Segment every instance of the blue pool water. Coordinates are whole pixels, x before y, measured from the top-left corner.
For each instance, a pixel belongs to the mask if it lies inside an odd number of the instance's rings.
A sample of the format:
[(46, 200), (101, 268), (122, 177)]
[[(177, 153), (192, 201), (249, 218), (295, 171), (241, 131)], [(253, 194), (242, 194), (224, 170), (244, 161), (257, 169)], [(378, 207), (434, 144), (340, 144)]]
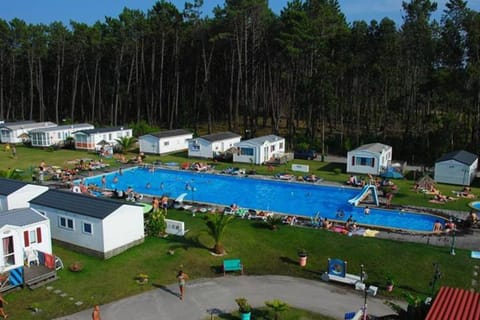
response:
[[(331, 219), (346, 220), (351, 214), (358, 223), (375, 226), (424, 232), (430, 232), (437, 217), (429, 215), (398, 211), (372, 208), (369, 215), (365, 215), (362, 208), (358, 208), (351, 205), (347, 202), (361, 191), (360, 189), (338, 186), (328, 186), (241, 177), (184, 171), (157, 169), (153, 172), (146, 168), (136, 167), (124, 171), (122, 176), (115, 172), (106, 175), (108, 189), (126, 190), (130, 185), (137, 192), (157, 196), (166, 195), (174, 199), (183, 193), (188, 193), (184, 200), (191, 200), (228, 206), (235, 203), (241, 207), (277, 212), (287, 214), (311, 217), (318, 215)], [(95, 184), (101, 187), (101, 176), (86, 178), (86, 184)], [(337, 210), (343, 210), (344, 214), (343, 218), (336, 217)], [(117, 184), (113, 182), (115, 175), (118, 179)]]

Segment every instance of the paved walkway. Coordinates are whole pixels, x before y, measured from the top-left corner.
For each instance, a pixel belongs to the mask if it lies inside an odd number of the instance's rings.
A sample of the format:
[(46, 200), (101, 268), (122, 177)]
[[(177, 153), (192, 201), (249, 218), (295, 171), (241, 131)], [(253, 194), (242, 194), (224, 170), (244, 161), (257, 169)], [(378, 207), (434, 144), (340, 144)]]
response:
[[(184, 301), (180, 300), (177, 295), (178, 289), (176, 285), (157, 288), (148, 292), (100, 306), (102, 319), (107, 320), (111, 319), (120, 320), (143, 319), (182, 320), (209, 319), (212, 314), (234, 311), (238, 308), (234, 299), (245, 296), (254, 307), (264, 306), (266, 300), (279, 299), (299, 308), (309, 310), (338, 319), (343, 319), (346, 312), (356, 311), (363, 306), (364, 300), (363, 293), (356, 291), (351, 287), (339, 286), (334, 284), (284, 276), (227, 276), (218, 278), (194, 280), (187, 283), (186, 294)], [(384, 304), (384, 299), (377, 297), (368, 297), (368, 309), (370, 314), (380, 316), (395, 313)], [(81, 312), (57, 319), (68, 320), (91, 319), (91, 308)], [(402, 307), (405, 307), (405, 303), (401, 302)]]

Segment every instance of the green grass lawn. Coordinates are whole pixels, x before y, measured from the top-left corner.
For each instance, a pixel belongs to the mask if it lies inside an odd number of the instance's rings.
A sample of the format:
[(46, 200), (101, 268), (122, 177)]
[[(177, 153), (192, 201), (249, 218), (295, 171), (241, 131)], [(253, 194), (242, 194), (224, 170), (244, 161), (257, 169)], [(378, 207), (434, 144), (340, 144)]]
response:
[[(360, 273), (360, 264), (364, 264), (369, 277), (368, 283), (379, 286), (383, 296), (400, 296), (404, 290), (424, 297), (430, 294), (429, 283), (433, 276), (433, 263), (439, 263), (442, 272), (441, 285), (469, 288), (474, 265), (466, 250), (457, 250), (457, 255), (452, 257), (447, 248), (359, 237), (349, 237), (336, 233), (308, 228), (284, 226), (273, 232), (260, 222), (237, 219), (228, 228), (224, 241), (229, 257), (240, 257), (244, 265), (246, 274), (252, 275), (273, 274), (286, 275), (319, 280), (322, 272), (326, 270), (327, 259), (332, 256), (348, 260), (348, 273)], [(208, 250), (214, 244), (206, 232), (202, 216), (193, 217), (185, 212), (169, 210), (169, 218), (184, 220), (189, 230), (185, 238), (171, 236), (165, 239), (149, 238), (142, 244), (106, 261), (75, 253), (55, 245), (54, 252), (63, 259), (66, 266), (78, 260), (85, 266), (81, 272), (72, 272), (67, 269), (59, 271), (59, 279), (51, 284), (55, 289), (59, 289), (75, 298), (71, 301), (41, 287), (33, 291), (23, 290), (12, 292), (6, 296), (9, 301), (8, 310), (22, 319), (49, 319), (82, 310), (96, 303), (102, 304), (127, 296), (154, 289), (154, 285), (167, 285), (175, 282), (175, 274), (182, 267), (192, 278), (221, 276), (220, 267), (224, 258), (212, 256)], [(296, 255), (298, 248), (306, 248), (309, 253), (307, 268), (299, 267)], [(394, 275), (396, 287), (392, 293), (385, 292), (385, 277), (388, 273)], [(149, 285), (136, 284), (135, 278), (140, 273), (149, 274)], [(27, 308), (34, 303), (39, 303), (43, 312), (33, 317)], [(83, 301), (83, 305), (78, 307), (72, 302)], [(168, 254), (168, 250), (175, 250), (173, 255)]]
[[(442, 275), (439, 284), (451, 286), (469, 288), (474, 265), (468, 251), (457, 249), (457, 256), (450, 256), (449, 248), (360, 237), (349, 237), (336, 233), (308, 228), (284, 226), (277, 231), (271, 231), (260, 222), (237, 219), (228, 227), (224, 242), (229, 257), (238, 257), (242, 259), (246, 273), (254, 275), (271, 274), (287, 275), (318, 280), (325, 269), (329, 256), (348, 260), (348, 273), (360, 273), (360, 265), (364, 264), (369, 277), (368, 282), (380, 287), (380, 294), (387, 296), (400, 296), (404, 290), (420, 296), (428, 296), (432, 290), (429, 285), (434, 273), (433, 263), (439, 263)], [(206, 232), (204, 221), (200, 216), (194, 217), (182, 211), (169, 210), (169, 218), (185, 221), (188, 232), (185, 238), (171, 236), (165, 239), (147, 238), (144, 243), (106, 261), (75, 253), (54, 244), (54, 253), (62, 258), (66, 266), (78, 260), (85, 266), (81, 272), (73, 273), (66, 268), (58, 272), (60, 279), (50, 284), (75, 299), (69, 300), (42, 287), (32, 291), (26, 289), (11, 292), (5, 295), (10, 304), (6, 308), (17, 319), (49, 319), (68, 314), (90, 307), (95, 303), (103, 304), (120, 298), (154, 289), (154, 285), (174, 284), (176, 272), (182, 267), (192, 278), (221, 276), (220, 269), (223, 258), (212, 256), (208, 251), (214, 244)], [(61, 150), (53, 152), (21, 147), (17, 147), (18, 159), (12, 159), (9, 154), (0, 152), (0, 169), (17, 168), (29, 171), (43, 160), (50, 165), (66, 166), (68, 161), (85, 157), (92, 158), (97, 156), (84, 152)], [(424, 196), (411, 191), (414, 181), (402, 180), (397, 182), (399, 190), (394, 199), (394, 203), (433, 207)], [(301, 160), (297, 163), (309, 163), (312, 172), (328, 181), (343, 183), (349, 176), (344, 173), (336, 174), (333, 169), (343, 165)], [(309, 253), (307, 268), (298, 267), (296, 253), (299, 248), (305, 248)], [(442, 208), (467, 210), (468, 200), (461, 199), (445, 204)], [(147, 161), (155, 160), (185, 162), (184, 154), (159, 157), (147, 156)], [(391, 274), (395, 279), (395, 289), (391, 294), (384, 291), (386, 274)], [(148, 274), (150, 278), (148, 285), (139, 285), (134, 278), (140, 273)], [(37, 302), (43, 311), (33, 316), (28, 307)], [(253, 166), (257, 173), (273, 175), (265, 166)], [(440, 190), (447, 194), (456, 187), (439, 185)], [(275, 168), (275, 172), (288, 171), (286, 166)], [(113, 168), (118, 164), (112, 159), (108, 159)], [(232, 164), (216, 164), (221, 169)], [(74, 301), (83, 301), (83, 305), (75, 306)], [(479, 194), (479, 187), (474, 187), (472, 192)], [(168, 250), (175, 250), (173, 255), (168, 254)]]

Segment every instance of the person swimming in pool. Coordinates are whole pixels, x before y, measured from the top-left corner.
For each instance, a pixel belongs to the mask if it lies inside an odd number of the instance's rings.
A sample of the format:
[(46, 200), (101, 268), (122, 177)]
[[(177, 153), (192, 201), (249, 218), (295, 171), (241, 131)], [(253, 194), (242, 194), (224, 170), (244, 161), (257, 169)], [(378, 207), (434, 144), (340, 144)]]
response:
[(342, 209), (338, 209), (336, 213), (336, 218), (344, 218), (345, 215), (343, 210)]

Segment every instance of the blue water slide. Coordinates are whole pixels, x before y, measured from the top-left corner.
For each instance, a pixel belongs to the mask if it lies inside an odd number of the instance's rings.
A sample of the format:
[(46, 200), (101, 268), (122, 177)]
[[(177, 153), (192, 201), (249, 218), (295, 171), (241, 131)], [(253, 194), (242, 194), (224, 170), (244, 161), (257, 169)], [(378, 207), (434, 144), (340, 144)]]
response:
[(376, 186), (371, 184), (367, 184), (369, 185), (364, 186), (360, 192), (360, 193), (348, 201), (351, 205), (358, 206), (358, 205), (368, 194), (371, 190), (374, 201), (377, 206), (379, 205), (378, 195)]

